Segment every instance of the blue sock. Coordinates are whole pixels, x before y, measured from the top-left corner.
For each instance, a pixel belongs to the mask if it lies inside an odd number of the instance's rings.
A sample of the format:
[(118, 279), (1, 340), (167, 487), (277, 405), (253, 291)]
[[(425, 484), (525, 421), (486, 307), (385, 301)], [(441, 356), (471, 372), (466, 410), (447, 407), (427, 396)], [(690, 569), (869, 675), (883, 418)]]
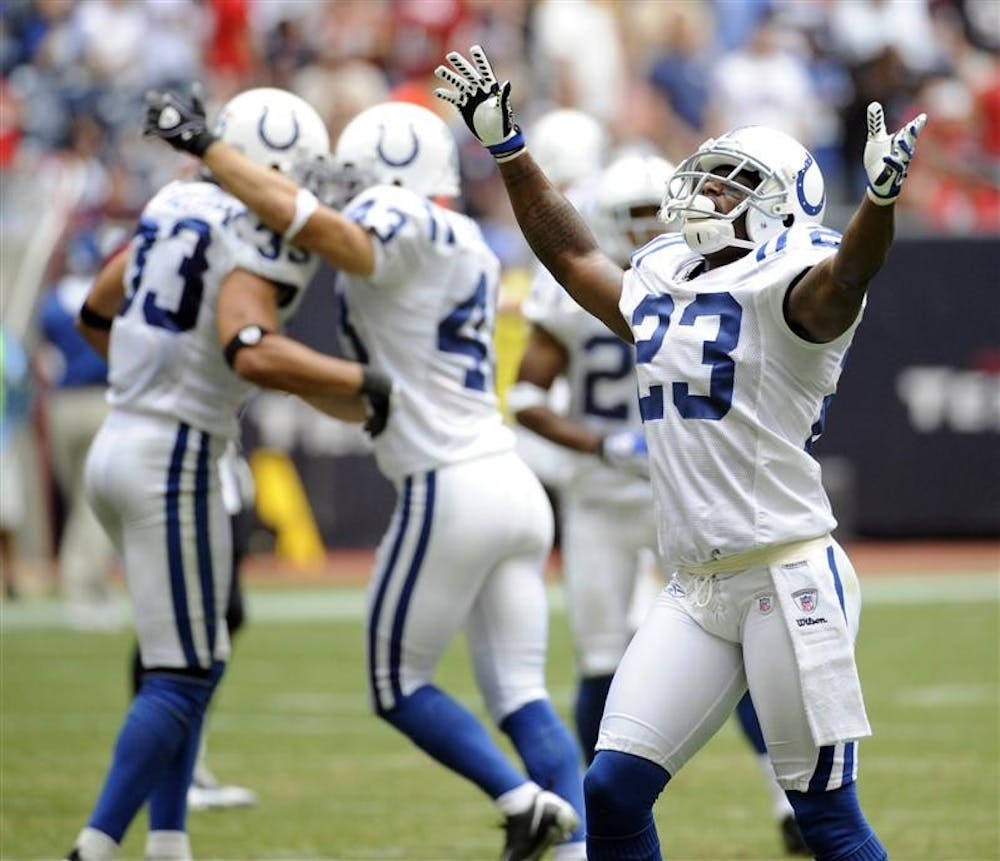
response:
[(581, 823), (570, 839), (583, 841), (585, 834), (585, 820), (580, 752), (570, 732), (560, 719), (548, 699), (540, 699), (526, 704), (506, 717), (499, 726), (509, 736), (533, 781), (543, 788), (554, 792), (572, 805), (579, 815)]
[[(149, 812), (150, 830), (177, 831), (186, 831), (187, 794), (199, 748), (205, 712), (192, 719), (186, 742), (167, 766), (162, 776), (152, 789), (149, 798)], [(213, 692), (221, 678), (226, 666), (224, 662), (215, 661), (208, 682)]]
[(858, 802), (856, 784), (853, 782), (831, 791), (808, 792), (787, 791), (786, 794), (795, 812), (797, 822), (803, 837), (818, 861), (887, 861), (888, 853), (865, 819)]
[(135, 698), (119, 733), (113, 753), (112, 762), (96, 805), (88, 824), (120, 842), (136, 814), (179, 751), (185, 746), (191, 726), (203, 714), (210, 690), (206, 691), (207, 681), (178, 675), (164, 673), (148, 675)]
[(736, 710), (737, 717), (745, 735), (758, 754), (763, 755), (767, 753), (766, 745), (756, 711), (748, 690), (737, 705)]
[(425, 685), (402, 699), (395, 708), (378, 714), (410, 738), (414, 743), (443, 765), (473, 782), (494, 799), (525, 782), (525, 777), (506, 757), (477, 718), (460, 704), (432, 685)]
[(578, 736), (585, 760), (588, 765), (593, 761), (601, 720), (613, 674), (599, 676), (585, 677), (580, 680), (574, 711), (574, 716)]
[(617, 751), (600, 750), (585, 775), (584, 786), (588, 819), (587, 838), (587, 861), (661, 861), (660, 846), (652, 811), (653, 805), (671, 777), (666, 770), (646, 759)]

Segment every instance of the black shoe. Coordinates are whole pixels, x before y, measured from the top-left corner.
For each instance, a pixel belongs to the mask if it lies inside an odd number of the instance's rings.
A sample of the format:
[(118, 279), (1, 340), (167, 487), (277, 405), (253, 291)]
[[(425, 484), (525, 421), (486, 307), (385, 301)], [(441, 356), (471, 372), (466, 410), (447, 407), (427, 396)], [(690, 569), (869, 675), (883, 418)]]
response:
[(780, 822), (780, 829), (786, 853), (790, 855), (806, 857), (813, 857), (813, 853), (806, 844), (793, 815), (789, 814)]
[(505, 825), (506, 839), (501, 861), (535, 861), (541, 857), (542, 853), (556, 842), (567, 839), (579, 823), (579, 817), (571, 805), (559, 796), (547, 791), (540, 791), (535, 797), (531, 807), (525, 812), (507, 817)]
[(74, 847), (66, 857), (64, 861), (82, 861), (78, 848)]

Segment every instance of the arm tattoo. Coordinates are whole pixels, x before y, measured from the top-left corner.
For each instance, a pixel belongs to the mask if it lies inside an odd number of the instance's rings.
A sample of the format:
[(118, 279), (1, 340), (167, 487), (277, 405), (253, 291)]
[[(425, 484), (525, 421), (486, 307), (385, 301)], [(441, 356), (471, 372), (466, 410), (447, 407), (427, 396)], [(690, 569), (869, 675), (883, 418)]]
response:
[(564, 275), (572, 259), (597, 249), (598, 245), (592, 233), (577, 211), (561, 193), (550, 184), (530, 155), (526, 154), (499, 166), (518, 223), (533, 252), (560, 283), (564, 283)]

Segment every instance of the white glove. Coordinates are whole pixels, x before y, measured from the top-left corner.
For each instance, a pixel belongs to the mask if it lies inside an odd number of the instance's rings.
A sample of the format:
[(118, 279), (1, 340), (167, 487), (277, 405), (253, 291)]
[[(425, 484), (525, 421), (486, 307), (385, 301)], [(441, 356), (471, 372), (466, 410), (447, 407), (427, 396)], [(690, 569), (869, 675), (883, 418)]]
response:
[(890, 138), (886, 131), (883, 109), (879, 102), (871, 102), (867, 110), (868, 139), (864, 149), (863, 160), (868, 177), (867, 196), (873, 203), (882, 206), (894, 203), (898, 196), (910, 162), (915, 152), (916, 140), (927, 119), (926, 114), (922, 113), (905, 125)]
[(601, 457), (607, 464), (636, 476), (649, 479), (650, 477), (648, 450), (645, 436), (642, 431), (622, 431), (609, 434), (601, 440), (599, 452)]
[(436, 96), (456, 106), (470, 131), (490, 152), (499, 163), (511, 160), (524, 151), (525, 141), (521, 130), (515, 122), (509, 101), (510, 81), (499, 83), (481, 46), (473, 45), (469, 51), (476, 68), (458, 52), (450, 52), (445, 56), (455, 70), (439, 65), (433, 74), (455, 89), (439, 87), (433, 91)]

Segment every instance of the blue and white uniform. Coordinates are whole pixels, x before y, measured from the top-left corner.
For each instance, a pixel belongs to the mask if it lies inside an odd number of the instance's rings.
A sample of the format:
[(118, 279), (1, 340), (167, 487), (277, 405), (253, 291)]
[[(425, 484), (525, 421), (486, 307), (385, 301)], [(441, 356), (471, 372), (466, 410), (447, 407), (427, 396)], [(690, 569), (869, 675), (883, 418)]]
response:
[(280, 292), (281, 319), (290, 317), (319, 264), (314, 255), (283, 243), (282, 238), (259, 223), (240, 202), (212, 183), (173, 182), (164, 187), (145, 207), (128, 252), (126, 300), (111, 329), (109, 356), (109, 415), (91, 447), (86, 470), (87, 495), (123, 558), (144, 667), (205, 668), (229, 655), (229, 639), (224, 621), (231, 569), (230, 526), (222, 501), (216, 462), (238, 431), (237, 410), (254, 388), (240, 379), (226, 363), (216, 332), (216, 302), (226, 276), (239, 267), (271, 280)]
[(656, 499), (669, 500), (671, 511), (656, 511), (661, 554), (675, 575), (631, 643), (612, 685), (597, 747), (633, 753), (658, 763), (672, 775), (716, 732), (749, 685), (780, 784), (787, 789), (835, 788), (855, 779), (857, 738), (870, 734), (852, 653), (861, 604), (854, 568), (829, 533), (836, 525), (810, 447), (819, 434), (860, 316), (844, 334), (828, 344), (808, 343), (791, 330), (782, 311), (787, 290), (802, 273), (835, 252), (840, 234), (817, 225), (801, 224), (783, 232), (736, 261), (703, 273), (701, 256), (691, 251), (680, 236), (664, 235), (636, 252), (626, 273), (619, 307), (635, 338), (640, 411), (645, 425)]
[(401, 187), (373, 186), (354, 199), (344, 212), (372, 235), (376, 271), (367, 279), (341, 274), (337, 280), (344, 339), (356, 358), (389, 375), (399, 384), (388, 426), (373, 442), (379, 468), (399, 489), (398, 503), (387, 532), (379, 546), (369, 596), (369, 666), (375, 709), (384, 713), (429, 681), (445, 648), (457, 631), (465, 630), (481, 688), (492, 717), (498, 722), (525, 704), (548, 696), (543, 685), (548, 614), (542, 572), (552, 542), (552, 513), (541, 485), (513, 450), (513, 433), (502, 421), (495, 392), (493, 335), (500, 266), (474, 221)]

